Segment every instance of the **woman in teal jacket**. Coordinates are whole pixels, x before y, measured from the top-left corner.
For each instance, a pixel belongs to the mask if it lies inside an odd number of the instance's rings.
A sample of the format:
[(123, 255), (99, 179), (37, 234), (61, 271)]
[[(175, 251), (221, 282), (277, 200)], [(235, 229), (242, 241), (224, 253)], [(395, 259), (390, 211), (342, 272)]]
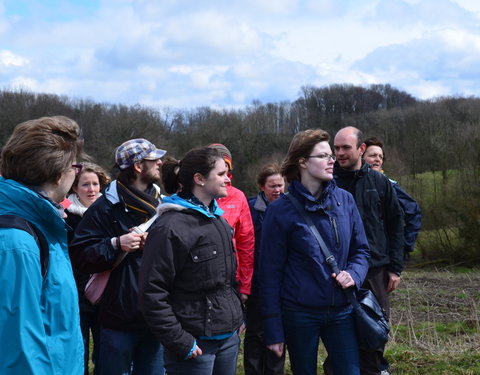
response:
[[(64, 199), (75, 177), (81, 166), (76, 164), (77, 157), (81, 155), (83, 142), (78, 126), (74, 121), (62, 116), (55, 116), (29, 121), (18, 125), (2, 151), (0, 186), (0, 215), (11, 215), (25, 219), (36, 227), (44, 239), (49, 254), (41, 259), (39, 246), (32, 235), (23, 230), (6, 227), (0, 229), (0, 321), (0, 335), (4, 343), (0, 355), (0, 374), (47, 375), (83, 374), (83, 345), (79, 322), (78, 297), (67, 248), (67, 229), (62, 208), (58, 203)], [(42, 274), (41, 260), (47, 260), (46, 275)]]

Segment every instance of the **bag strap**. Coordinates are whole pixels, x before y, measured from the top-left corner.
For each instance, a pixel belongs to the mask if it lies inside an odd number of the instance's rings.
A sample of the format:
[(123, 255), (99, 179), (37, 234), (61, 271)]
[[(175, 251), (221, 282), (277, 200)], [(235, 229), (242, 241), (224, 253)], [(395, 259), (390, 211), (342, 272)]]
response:
[(338, 275), (340, 271), (337, 263), (335, 258), (327, 247), (323, 239), (318, 230), (311, 219), (307, 214), (304, 208), (303, 209), (299, 202), (292, 194), (288, 193), (286, 195), (302, 217), (308, 226), (317, 241), (324, 256), (326, 261), (331, 268), (334, 273)]
[(21, 217), (14, 215), (0, 215), (0, 228), (13, 228), (22, 230), (28, 233), (33, 237), (39, 248), (40, 252), (40, 257), (41, 273), (43, 278), (45, 278), (48, 271), (49, 261), (49, 249), (48, 244), (42, 232), (33, 224), (27, 220)]
[[(318, 243), (327, 263), (335, 274), (338, 275), (340, 272), (336, 259), (330, 251), (326, 245), (321, 235), (311, 219), (296, 197), (289, 193), (286, 193), (287, 199), (288, 198), (301, 216), (304, 220)], [(359, 304), (358, 303), (355, 298), (353, 289), (351, 288), (344, 289), (342, 288), (348, 299), (350, 303), (355, 306)]]

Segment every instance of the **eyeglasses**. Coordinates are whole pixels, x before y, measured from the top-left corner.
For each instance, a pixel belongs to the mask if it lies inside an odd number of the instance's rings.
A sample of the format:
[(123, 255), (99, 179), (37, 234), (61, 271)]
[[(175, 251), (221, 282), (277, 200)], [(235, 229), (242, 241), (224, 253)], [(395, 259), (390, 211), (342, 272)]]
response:
[(327, 160), (327, 161), (331, 160), (335, 162), (337, 157), (331, 154), (326, 153), (322, 153), (322, 154), (308, 156), (304, 158), (306, 159), (313, 158), (317, 158)]
[(75, 169), (75, 174), (77, 175), (81, 173), (83, 168), (83, 165), (81, 164), (72, 164), (71, 167)]

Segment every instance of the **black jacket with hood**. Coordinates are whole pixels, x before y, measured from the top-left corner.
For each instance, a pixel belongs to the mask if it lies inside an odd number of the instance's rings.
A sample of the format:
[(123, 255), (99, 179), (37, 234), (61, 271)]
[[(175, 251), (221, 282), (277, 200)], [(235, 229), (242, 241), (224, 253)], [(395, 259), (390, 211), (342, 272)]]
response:
[[(84, 214), (83, 218), (76, 228), (73, 240), (70, 246), (70, 255), (72, 263), (79, 271), (87, 274), (102, 272), (111, 269), (121, 251), (112, 246), (111, 239), (128, 233), (129, 229), (144, 222), (140, 217), (127, 209), (118, 192), (115, 179), (106, 189), (104, 194), (95, 201)], [(138, 331), (149, 330), (138, 306), (138, 275), (143, 254), (143, 251), (136, 251), (128, 254), (116, 268), (112, 271), (100, 303), (99, 320), (101, 325), (108, 328), (121, 331)]]
[(188, 356), (197, 338), (209, 338), (227, 336), (235, 333), (243, 322), (243, 315), (236, 277), (236, 258), (232, 240), (232, 228), (223, 218), (218, 216), (222, 211), (215, 205), (214, 215), (186, 204), (184, 200), (176, 196), (166, 197), (158, 209), (161, 215), (149, 233), (145, 247), (139, 281), (139, 301), (146, 320), (153, 333), (166, 348), (176, 354), (180, 360)]
[(337, 186), (350, 192), (354, 197), (363, 222), (370, 249), (370, 255), (369, 264), (370, 268), (386, 266), (387, 270), (399, 275), (404, 267), (404, 223), (402, 210), (388, 178), (383, 174), (373, 170), (369, 165), (363, 161), (360, 169), (356, 171), (348, 171), (341, 168), (336, 162), (334, 168), (334, 176)]

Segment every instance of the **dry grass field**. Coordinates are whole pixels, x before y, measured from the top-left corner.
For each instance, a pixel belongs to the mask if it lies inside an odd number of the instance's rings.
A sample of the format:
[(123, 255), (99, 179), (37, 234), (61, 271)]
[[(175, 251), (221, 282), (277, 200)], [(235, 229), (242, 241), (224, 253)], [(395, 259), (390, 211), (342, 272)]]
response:
[[(391, 375), (480, 375), (480, 271), (468, 269), (444, 270), (415, 270), (411, 268), (402, 274), (402, 282), (398, 290), (391, 295), (392, 308), (390, 340), (386, 349), (386, 356), (391, 365)], [(325, 357), (325, 352), (321, 346), (318, 359), (318, 374), (322, 374), (321, 365)], [(243, 375), (243, 355), (241, 350), (238, 363), (237, 375)], [(286, 375), (292, 374), (287, 361)]]

